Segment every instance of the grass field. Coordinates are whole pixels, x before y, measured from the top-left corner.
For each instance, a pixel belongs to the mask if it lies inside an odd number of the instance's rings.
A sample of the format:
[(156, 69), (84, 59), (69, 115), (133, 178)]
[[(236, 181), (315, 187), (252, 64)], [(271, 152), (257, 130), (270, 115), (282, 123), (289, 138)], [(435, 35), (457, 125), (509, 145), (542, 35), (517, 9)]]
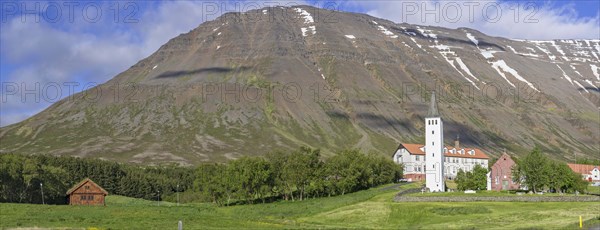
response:
[[(162, 202), (160, 207), (155, 202), (116, 196), (107, 196), (107, 206), (103, 207), (36, 205), (26, 204), (0, 204), (0, 228), (27, 228), (32, 227), (55, 228), (142, 229), (176, 229), (178, 219), (182, 220), (185, 229), (230, 228), (363, 228), (396, 229), (414, 228), (435, 229), (495, 228), (504, 229), (527, 228), (544, 228), (553, 229), (557, 228), (578, 229), (578, 219), (581, 214), (587, 226), (600, 224), (600, 203), (536, 203), (518, 202), (424, 203), (392, 203), (392, 198), (399, 190), (394, 187), (384, 186), (379, 188), (336, 197), (314, 199), (298, 202), (279, 202), (267, 204), (233, 206), (229, 207), (217, 207), (211, 204), (188, 204), (178, 207), (172, 203)], [(414, 183), (400, 187), (404, 189), (419, 186)]]
[(589, 185), (587, 188), (587, 192), (590, 193), (596, 194), (600, 195), (600, 186), (593, 186)]

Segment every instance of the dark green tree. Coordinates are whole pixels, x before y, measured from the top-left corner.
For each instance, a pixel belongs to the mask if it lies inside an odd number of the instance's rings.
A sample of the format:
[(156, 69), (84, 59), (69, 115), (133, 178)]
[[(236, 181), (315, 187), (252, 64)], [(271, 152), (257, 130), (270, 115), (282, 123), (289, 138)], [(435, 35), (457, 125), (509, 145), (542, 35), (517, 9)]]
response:
[(522, 183), (524, 184), (535, 193), (544, 189), (549, 183), (550, 167), (550, 163), (548, 158), (543, 154), (541, 152), (540, 148), (536, 147), (531, 152), (518, 162), (517, 166), (513, 172), (513, 178), (522, 178)]

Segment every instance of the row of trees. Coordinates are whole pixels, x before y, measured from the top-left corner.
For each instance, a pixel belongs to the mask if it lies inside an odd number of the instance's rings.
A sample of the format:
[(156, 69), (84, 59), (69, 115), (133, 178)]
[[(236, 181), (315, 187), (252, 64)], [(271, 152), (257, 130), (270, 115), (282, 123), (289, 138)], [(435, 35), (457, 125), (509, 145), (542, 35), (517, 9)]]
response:
[(308, 198), (339, 195), (397, 181), (402, 175), (402, 167), (391, 160), (375, 154), (363, 154), (356, 150), (343, 151), (325, 161), (321, 160), (320, 151), (307, 148), (302, 148), (298, 151), (290, 153), (279, 153), (269, 154), (266, 158), (254, 157), (245, 157), (226, 164), (207, 164), (198, 166), (194, 187), (194, 191), (199, 192), (212, 201), (220, 205), (227, 205), (237, 202), (250, 203), (275, 199), (292, 200), (302, 200)]
[(522, 160), (516, 159), (516, 166), (513, 170), (513, 178), (519, 178), (521, 183), (525, 185), (534, 192), (547, 190), (547, 191), (564, 193), (577, 191), (582, 192), (586, 189), (588, 182), (583, 180), (581, 176), (570, 169), (566, 163), (554, 161), (542, 154), (540, 149), (536, 147), (527, 155)]
[(43, 183), (44, 199), (46, 203), (55, 204), (65, 203), (65, 192), (72, 186), (84, 179), (89, 178), (99, 184), (111, 194), (148, 199), (156, 199), (159, 192), (162, 196), (176, 193), (178, 185), (181, 192), (193, 186), (194, 177), (194, 170), (190, 168), (178, 167), (173, 165), (145, 167), (137, 165), (123, 164), (95, 159), (85, 159), (70, 157), (39, 155), (0, 154), (0, 202), (37, 203), (42, 203), (41, 191)]
[(41, 190), (43, 184), (45, 202), (52, 204), (65, 204), (65, 191), (85, 178), (90, 178), (112, 194), (145, 199), (163, 199), (174, 201), (176, 192), (182, 192), (182, 201), (211, 201), (223, 206), (237, 202), (251, 203), (276, 199), (293, 200), (301, 200), (311, 197), (339, 195), (393, 182), (402, 177), (402, 168), (387, 158), (374, 154), (363, 154), (356, 150), (344, 151), (326, 161), (321, 160), (320, 151), (306, 148), (293, 152), (282, 152), (269, 154), (265, 157), (246, 157), (223, 164), (203, 164), (196, 167), (179, 167), (174, 165), (152, 166), (119, 163), (102, 160), (59, 156), (7, 154), (0, 154), (0, 202), (31, 203), (42, 203)]

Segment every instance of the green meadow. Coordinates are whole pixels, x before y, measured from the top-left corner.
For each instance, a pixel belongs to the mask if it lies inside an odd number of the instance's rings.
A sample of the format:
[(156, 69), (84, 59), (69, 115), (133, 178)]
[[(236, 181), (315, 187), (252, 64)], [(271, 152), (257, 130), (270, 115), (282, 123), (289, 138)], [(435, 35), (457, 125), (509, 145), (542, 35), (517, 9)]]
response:
[(579, 229), (579, 215), (583, 217), (585, 227), (600, 225), (600, 203), (589, 202), (585, 203), (551, 202), (535, 203), (521, 202), (419, 203), (396, 203), (391, 200), (395, 194), (404, 189), (418, 187), (417, 183), (400, 186), (389, 185), (340, 196), (299, 201), (282, 201), (273, 203), (222, 207), (206, 203), (177, 205), (173, 203), (163, 202), (150, 201), (117, 196), (107, 196), (107, 206), (72, 206), (62, 205), (0, 204), (0, 225), (1, 229), (22, 228), (52, 228), (67, 229), (71, 228), (96, 229), (176, 229), (178, 220), (182, 220), (185, 229), (252, 228), (256, 229), (273, 228), (305, 228), (408, 229), (540, 229)]

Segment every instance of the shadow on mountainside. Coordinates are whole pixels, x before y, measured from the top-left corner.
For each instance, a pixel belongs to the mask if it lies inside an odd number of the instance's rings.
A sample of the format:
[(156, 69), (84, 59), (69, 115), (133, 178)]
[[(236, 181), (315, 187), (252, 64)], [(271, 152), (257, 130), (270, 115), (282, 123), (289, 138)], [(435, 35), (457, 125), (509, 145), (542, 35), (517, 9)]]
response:
[(250, 69), (250, 67), (244, 66), (236, 68), (222, 67), (216, 67), (204, 68), (188, 71), (168, 71), (161, 74), (156, 77), (156, 79), (175, 78), (182, 77), (188, 75), (200, 74), (221, 73), (239, 72), (244, 71)]

